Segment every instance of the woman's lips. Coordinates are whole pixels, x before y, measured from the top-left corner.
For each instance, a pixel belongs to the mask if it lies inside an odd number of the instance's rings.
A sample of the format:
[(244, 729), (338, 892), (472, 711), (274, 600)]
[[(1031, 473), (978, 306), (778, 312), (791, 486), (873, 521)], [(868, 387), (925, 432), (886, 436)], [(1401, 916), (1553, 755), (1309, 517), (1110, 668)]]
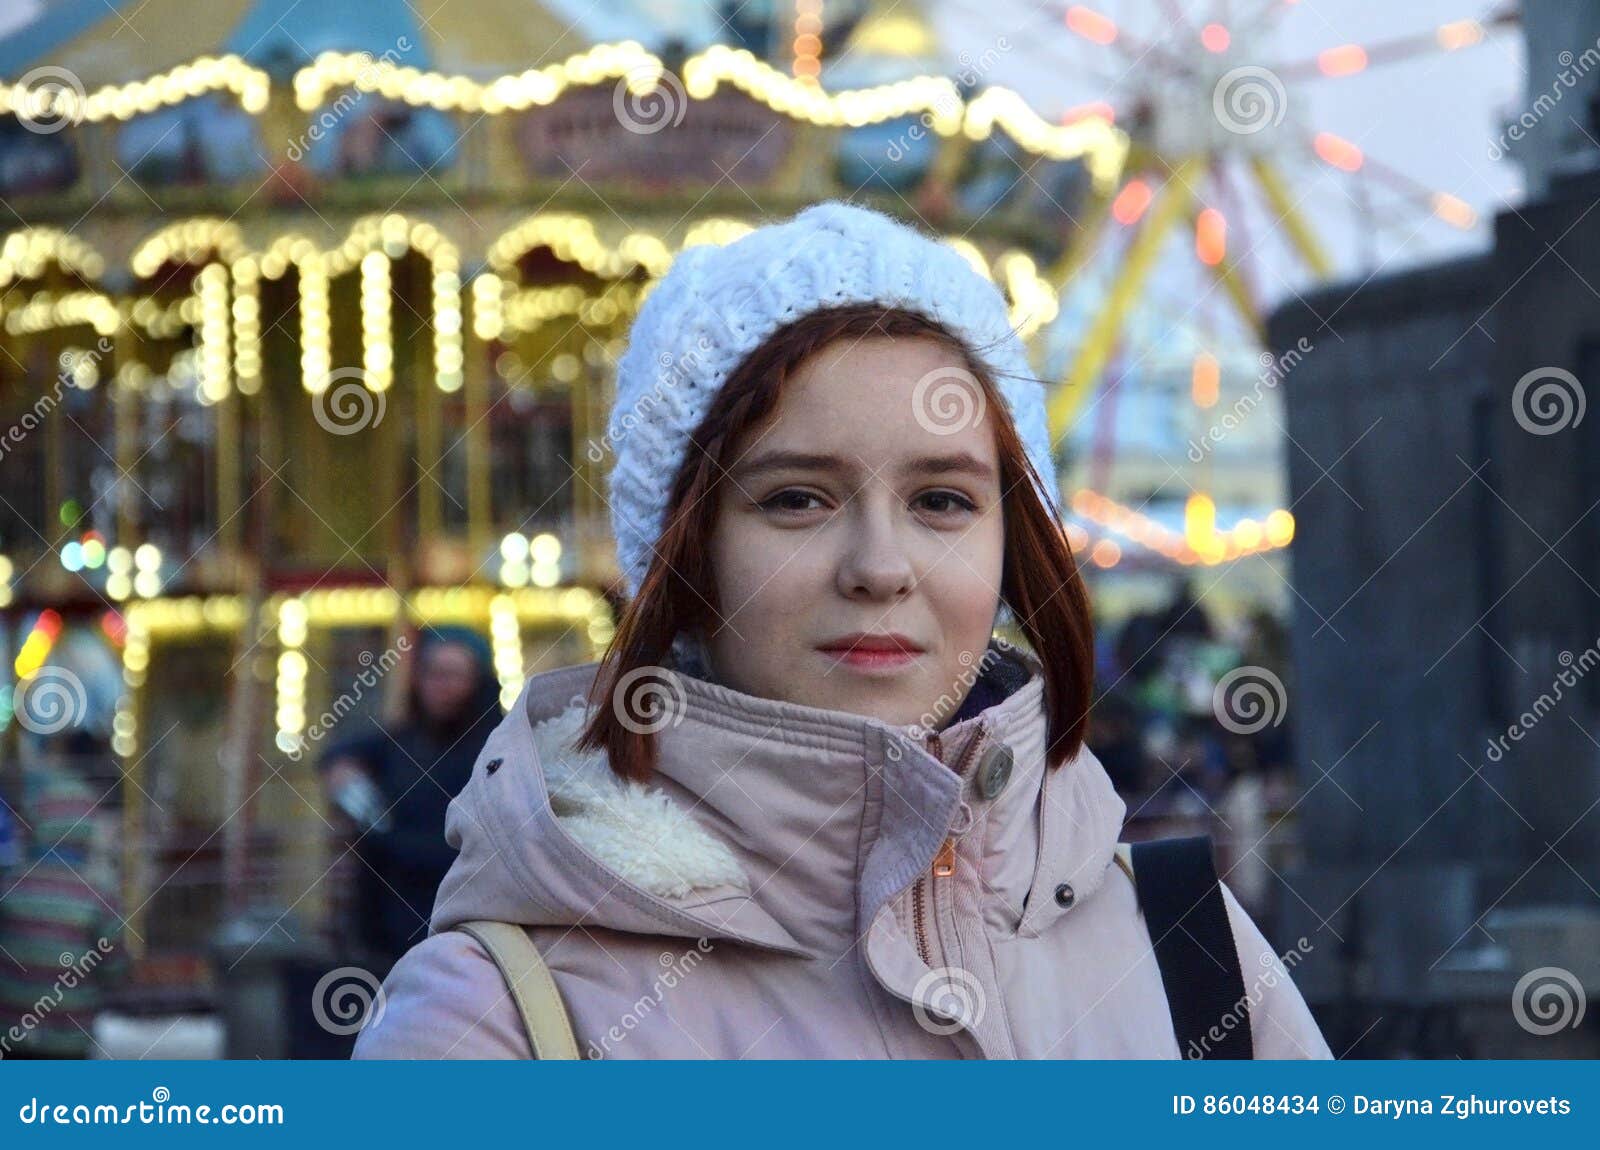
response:
[(846, 666), (862, 671), (895, 670), (914, 663), (923, 652), (895, 647), (842, 647), (818, 648), (819, 653), (833, 666)]

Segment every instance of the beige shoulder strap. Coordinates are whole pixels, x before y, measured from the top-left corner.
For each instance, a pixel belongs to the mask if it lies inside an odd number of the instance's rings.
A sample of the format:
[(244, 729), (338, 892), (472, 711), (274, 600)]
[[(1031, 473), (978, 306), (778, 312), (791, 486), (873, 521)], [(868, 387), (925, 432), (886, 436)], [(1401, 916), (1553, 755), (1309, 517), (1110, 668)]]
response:
[(1120, 842), (1115, 844), (1115, 858), (1117, 863), (1127, 875), (1130, 881), (1137, 885), (1131, 860), (1131, 844)]
[(474, 938), (485, 948), (504, 977), (524, 1023), (536, 1060), (558, 1059), (573, 1060), (580, 1057), (577, 1043), (558, 989), (538, 951), (523, 928), (515, 924), (489, 920), (475, 920), (461, 923), (455, 927)]

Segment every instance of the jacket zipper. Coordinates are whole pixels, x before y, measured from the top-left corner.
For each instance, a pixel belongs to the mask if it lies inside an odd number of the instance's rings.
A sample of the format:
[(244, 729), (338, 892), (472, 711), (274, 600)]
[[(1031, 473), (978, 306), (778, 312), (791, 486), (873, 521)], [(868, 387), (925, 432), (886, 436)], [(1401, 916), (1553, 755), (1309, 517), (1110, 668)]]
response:
[[(927, 904), (930, 897), (932, 880), (936, 877), (947, 877), (954, 874), (956, 861), (955, 836), (950, 836), (945, 839), (934, 859), (930, 873), (919, 876), (913, 886), (912, 903), (915, 941), (919, 955), (926, 965), (933, 966), (927, 922), (928, 915)], [(986, 735), (981, 725), (976, 734), (970, 738), (968, 745), (954, 769), (958, 777), (964, 777), (965, 769)], [(927, 743), (929, 751), (937, 758), (942, 752), (942, 743), (938, 732), (930, 732)]]

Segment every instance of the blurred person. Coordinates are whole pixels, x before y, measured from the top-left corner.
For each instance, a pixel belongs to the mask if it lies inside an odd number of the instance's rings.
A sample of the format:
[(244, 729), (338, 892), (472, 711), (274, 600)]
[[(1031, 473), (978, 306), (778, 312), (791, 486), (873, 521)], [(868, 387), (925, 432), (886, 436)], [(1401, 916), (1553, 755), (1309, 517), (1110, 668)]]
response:
[(1218, 816), (1226, 828), (1219, 852), (1221, 863), (1236, 894), (1270, 939), (1273, 935), (1273, 923), (1269, 921), (1270, 869), (1267, 859), (1271, 829), (1268, 780), (1255, 755), (1248, 737), (1235, 735), (1226, 741), (1232, 778), (1217, 803)]
[(421, 630), (403, 719), (395, 724), (374, 723), (374, 729), (332, 745), (319, 765), (330, 802), (356, 830), (354, 849), (362, 863), (355, 870), (353, 937), (380, 978), (407, 948), (424, 935), (438, 886), (457, 853), (445, 840), (446, 807), (464, 784), (488, 734), (503, 717), (491, 649), (482, 637), (466, 627), (440, 626)]
[[(428, 932), (389, 973), (384, 1012), (359, 1033), (356, 1058), (529, 1058), (536, 1053), (517, 998), (533, 994), (571, 1030), (543, 1036), (593, 1058), (1181, 1058), (1178, 1026), (1150, 933), (1117, 843), (1126, 808), (1085, 739), (1095, 659), (1088, 595), (1060, 521), (1043, 394), (995, 286), (937, 241), (867, 208), (825, 202), (726, 245), (685, 249), (640, 309), (619, 367), (610, 508), (628, 600), (604, 660), (531, 676), (448, 813), (447, 838), (462, 851), (440, 889)], [(1226, 886), (1202, 881), (1205, 929), (1255, 984), (1244, 1057), (1330, 1058), (1329, 1050), (1289, 975)], [(1006, 615), (1024, 633), (1026, 648), (995, 637)]]
[(1121, 691), (1111, 690), (1100, 695), (1091, 715), (1086, 741), (1102, 764), (1117, 791), (1125, 795), (1136, 794), (1147, 785), (1149, 767), (1139, 733), (1139, 715), (1137, 706)]
[(6, 873), (19, 862), (21, 847), (21, 831), (7, 796), (0, 796), (0, 881), (4, 881)]
[(85, 780), (103, 772), (112, 753), (105, 737), (82, 728), (48, 738), (36, 760), (23, 766), (21, 813), (29, 839), (19, 864), (5, 875), (0, 894), (0, 1057), (81, 1059), (94, 1054), (93, 1023), (108, 992), (126, 972), (117, 880), (102, 852), (96, 852), (96, 816), (100, 798)]

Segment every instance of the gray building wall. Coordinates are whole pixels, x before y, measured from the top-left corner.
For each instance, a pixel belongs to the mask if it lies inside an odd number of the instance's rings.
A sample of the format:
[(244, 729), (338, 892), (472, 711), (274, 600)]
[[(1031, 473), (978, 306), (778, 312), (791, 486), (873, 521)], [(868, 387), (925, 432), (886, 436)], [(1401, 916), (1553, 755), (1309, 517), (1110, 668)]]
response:
[[(1600, 543), (1600, 416), (1576, 417), (1585, 385), (1600, 377), (1600, 176), (1558, 178), (1545, 199), (1496, 219), (1494, 251), (1484, 256), (1325, 290), (1283, 305), (1269, 319), (1269, 343), (1280, 354), (1304, 337), (1314, 348), (1284, 381), (1289, 446), (1289, 495), (1298, 526), (1291, 552), (1293, 714), (1304, 794), (1297, 811), (1305, 864), (1281, 877), (1286, 938), (1309, 932), (1321, 944), (1295, 979), (1315, 1002), (1358, 996), (1418, 1000), (1438, 966), (1486, 943), (1485, 912), (1534, 905), (1600, 906)], [(1549, 374), (1518, 391), (1518, 381), (1537, 369), (1571, 371), (1576, 388)], [(1540, 382), (1555, 405), (1537, 409)]]

